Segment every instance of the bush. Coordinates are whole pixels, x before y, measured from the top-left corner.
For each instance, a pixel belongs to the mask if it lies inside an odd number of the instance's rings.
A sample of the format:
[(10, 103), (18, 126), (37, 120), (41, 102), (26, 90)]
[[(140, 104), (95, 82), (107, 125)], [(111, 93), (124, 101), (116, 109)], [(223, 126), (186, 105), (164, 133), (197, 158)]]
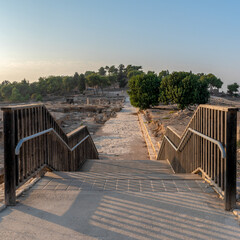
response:
[(35, 93), (31, 95), (31, 99), (37, 101), (42, 101), (42, 95), (37, 93)]
[(24, 101), (24, 99), (17, 88), (15, 86), (12, 90), (12, 93), (10, 99), (12, 102), (20, 102)]
[(233, 96), (234, 95), (235, 96), (239, 95), (237, 94), (239, 86), (237, 83), (232, 83), (234, 84), (227, 85), (227, 87), (228, 91), (227, 89), (228, 94), (232, 95)]
[(209, 97), (208, 84), (204, 79), (200, 81), (200, 76), (194, 74), (190, 72), (173, 72), (173, 73), (162, 78), (162, 80), (159, 89), (160, 94), (159, 95), (159, 101), (160, 101), (166, 104), (173, 103), (177, 104), (180, 109), (184, 109), (190, 105), (197, 104), (202, 104), (208, 102)]
[(130, 99), (132, 105), (141, 109), (145, 109), (158, 104), (159, 91), (160, 79), (156, 74), (152, 73), (146, 74), (142, 73), (141, 75), (136, 75), (131, 78), (129, 82), (129, 86), (130, 90), (128, 92)]

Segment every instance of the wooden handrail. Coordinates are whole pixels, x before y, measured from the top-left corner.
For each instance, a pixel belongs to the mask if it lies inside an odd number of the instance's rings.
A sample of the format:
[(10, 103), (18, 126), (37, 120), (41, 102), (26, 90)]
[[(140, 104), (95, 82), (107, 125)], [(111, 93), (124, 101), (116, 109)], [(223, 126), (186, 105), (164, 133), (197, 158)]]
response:
[[(61, 171), (75, 171), (79, 169), (86, 159), (94, 159), (98, 158), (98, 153), (95, 145), (86, 126), (82, 126), (68, 134), (65, 134), (61, 127), (43, 104), (29, 104), (31, 105), (10, 106), (2, 107), (4, 123), (4, 154), (5, 188), (5, 201), (7, 205), (14, 205), (16, 201), (15, 191), (20, 186), (31, 176), (40, 170), (44, 166), (48, 166), (53, 169)], [(15, 155), (15, 148), (22, 138), (22, 146), (19, 155)], [(37, 134), (40, 132), (44, 133), (50, 129), (55, 134)]]
[[(236, 136), (237, 114), (238, 108), (206, 105), (199, 105), (189, 123), (181, 136), (175, 132), (172, 128), (168, 127), (160, 148), (158, 155), (158, 159), (168, 159), (173, 168), (176, 173), (190, 173), (200, 169), (209, 180), (210, 178), (213, 184), (218, 188), (218, 192), (223, 192), (225, 204), (225, 209), (228, 210), (232, 209), (236, 203)], [(182, 146), (180, 151), (175, 151), (180, 144)], [(190, 132), (199, 133), (193, 135), (189, 133), (189, 129), (193, 130)], [(222, 146), (219, 150), (218, 146)], [(227, 153), (222, 155), (222, 152)], [(212, 139), (216, 140), (214, 143)]]

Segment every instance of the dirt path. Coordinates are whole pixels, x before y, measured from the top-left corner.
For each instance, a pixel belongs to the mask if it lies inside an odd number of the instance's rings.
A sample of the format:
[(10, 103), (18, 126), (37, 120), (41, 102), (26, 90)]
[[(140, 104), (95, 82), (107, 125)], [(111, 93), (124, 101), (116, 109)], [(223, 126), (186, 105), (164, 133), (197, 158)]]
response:
[(146, 145), (143, 137), (140, 128), (137, 115), (137, 109), (132, 106), (131, 105), (127, 96), (124, 107), (121, 112), (118, 112), (116, 118), (112, 118), (106, 122), (102, 128), (93, 136), (95, 143), (100, 154), (100, 158), (103, 159), (129, 160), (145, 160), (149, 159)]

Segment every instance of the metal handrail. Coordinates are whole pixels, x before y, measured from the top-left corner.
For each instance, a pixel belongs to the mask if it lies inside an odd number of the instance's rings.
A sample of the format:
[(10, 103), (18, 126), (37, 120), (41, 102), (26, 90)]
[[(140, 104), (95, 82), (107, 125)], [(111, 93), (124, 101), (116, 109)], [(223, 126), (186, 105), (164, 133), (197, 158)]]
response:
[(48, 128), (50, 129), (45, 130), (29, 136), (21, 139), (18, 143), (15, 149), (15, 155), (19, 155), (20, 151), (20, 149), (23, 143), (30, 140), (45, 134), (48, 133), (53, 132), (62, 142), (71, 152), (75, 149), (83, 142), (88, 138), (91, 136), (89, 135), (88, 135), (85, 137), (80, 141), (72, 148), (69, 147), (69, 146), (61, 137), (53, 128)]
[(189, 131), (209, 141), (217, 145), (219, 148), (221, 152), (222, 158), (226, 158), (226, 153), (224, 148), (221, 142), (212, 138), (201, 133), (191, 128), (188, 128), (188, 129), (184, 135), (181, 141), (178, 146), (177, 148), (174, 143), (166, 136), (163, 137), (170, 143), (170, 144), (175, 150), (176, 151), (180, 151), (180, 148), (185, 139), (185, 138), (187, 135)]

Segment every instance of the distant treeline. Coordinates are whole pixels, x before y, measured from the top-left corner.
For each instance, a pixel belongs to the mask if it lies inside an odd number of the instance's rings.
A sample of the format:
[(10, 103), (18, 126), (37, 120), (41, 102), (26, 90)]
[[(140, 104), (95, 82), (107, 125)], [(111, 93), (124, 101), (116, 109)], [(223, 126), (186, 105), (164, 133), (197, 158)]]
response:
[[(131, 102), (135, 107), (145, 108), (156, 105), (160, 102), (167, 104), (170, 103), (176, 103), (182, 109), (190, 105), (204, 103), (208, 102), (209, 96), (209, 90), (218, 89), (222, 88), (223, 82), (213, 74), (205, 74), (201, 73), (195, 74), (191, 72), (176, 72), (162, 71), (158, 74), (151, 71), (144, 73), (141, 66), (128, 65), (125, 67), (122, 63), (117, 67), (113, 66), (100, 67), (97, 72), (91, 71), (86, 71), (85, 74), (78, 74), (77, 72), (72, 76), (56, 76), (40, 77), (37, 82), (30, 83), (24, 79), (20, 82), (15, 82), (3, 81), (0, 86), (0, 101), (23, 102), (32, 99), (32, 100), (41, 101), (43, 97), (49, 94), (56, 95), (65, 95), (76, 91), (82, 93), (88, 87), (90, 87), (97, 93), (107, 87), (111, 86), (123, 88), (128, 85), (130, 89), (129, 92)], [(228, 94), (233, 95), (237, 95), (239, 85), (236, 83), (228, 85)]]
[(72, 76), (56, 76), (40, 77), (37, 82), (30, 83), (25, 79), (19, 82), (10, 82), (6, 80), (1, 83), (0, 88), (0, 101), (23, 102), (32, 99), (32, 100), (41, 101), (43, 96), (50, 94), (58, 95), (62, 95), (70, 93), (76, 91), (83, 92), (86, 88), (86, 86), (93, 88), (97, 94), (100, 88), (103, 92), (103, 89), (109, 86), (114, 86), (118, 85), (120, 88), (124, 88), (127, 84), (130, 78), (137, 73), (142, 72), (142, 67), (140, 66), (129, 65), (125, 67), (122, 63), (117, 67), (113, 66), (100, 67), (97, 72), (91, 71), (86, 71), (85, 74), (78, 74), (77, 72)]

